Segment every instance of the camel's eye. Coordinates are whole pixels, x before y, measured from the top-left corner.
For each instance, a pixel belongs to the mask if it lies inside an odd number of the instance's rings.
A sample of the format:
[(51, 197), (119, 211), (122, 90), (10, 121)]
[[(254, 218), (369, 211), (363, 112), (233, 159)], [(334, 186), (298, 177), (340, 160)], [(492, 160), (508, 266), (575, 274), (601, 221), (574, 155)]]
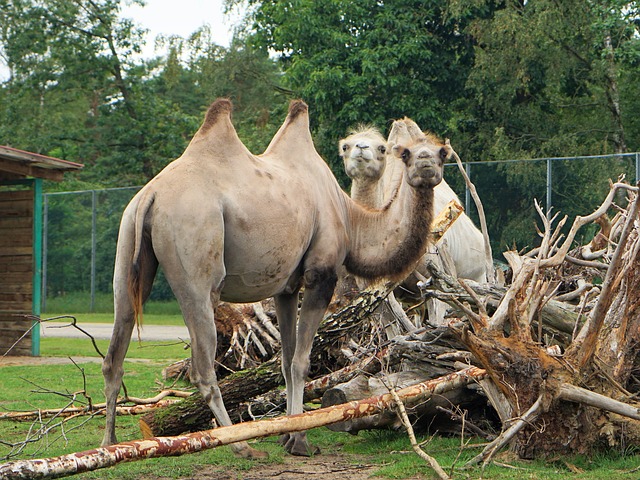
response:
[(386, 151), (386, 147), (384, 146), (379, 146), (379, 151), (384, 154)]

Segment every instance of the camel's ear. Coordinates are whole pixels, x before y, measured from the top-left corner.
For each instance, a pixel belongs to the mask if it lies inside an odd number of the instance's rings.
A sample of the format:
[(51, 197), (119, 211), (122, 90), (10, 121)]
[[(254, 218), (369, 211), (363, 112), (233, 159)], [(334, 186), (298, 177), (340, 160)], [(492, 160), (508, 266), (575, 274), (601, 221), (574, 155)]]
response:
[(443, 162), (446, 162), (450, 160), (453, 154), (453, 149), (450, 145), (447, 138), (446, 144), (441, 147), (440, 152), (440, 156)]
[(388, 138), (388, 142), (395, 144), (402, 142), (407, 142), (411, 140), (411, 138), (407, 130), (406, 124), (401, 120), (397, 120), (393, 122)]
[(409, 149), (403, 146), (398, 144), (399, 145), (394, 145), (392, 149), (394, 155), (399, 158), (406, 164), (410, 158), (411, 153)]
[(405, 116), (404, 121), (408, 134), (415, 141), (417, 141), (425, 136), (421, 129), (419, 127), (414, 121), (406, 117)]

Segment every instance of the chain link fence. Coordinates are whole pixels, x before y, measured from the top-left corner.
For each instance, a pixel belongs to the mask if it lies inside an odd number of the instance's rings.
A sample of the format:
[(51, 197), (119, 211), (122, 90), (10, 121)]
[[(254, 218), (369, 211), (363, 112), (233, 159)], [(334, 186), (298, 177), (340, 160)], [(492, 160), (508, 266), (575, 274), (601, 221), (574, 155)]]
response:
[[(591, 213), (602, 201), (608, 192), (610, 181), (616, 181), (622, 174), (630, 183), (640, 180), (640, 153), (618, 155), (465, 163), (464, 167), (475, 185), (485, 211), (494, 258), (502, 261), (502, 251), (535, 246), (538, 240), (535, 227), (538, 217), (534, 205), (535, 198), (546, 211), (558, 212), (569, 217), (569, 225), (575, 216)], [(112, 295), (112, 276), (119, 223), (123, 210), (140, 187), (49, 193), (44, 195), (42, 311), (47, 312), (47, 301), (73, 294), (81, 298), (82, 308), (92, 312), (96, 310), (96, 299)], [(479, 225), (477, 209), (455, 164), (446, 166), (445, 179), (458, 194), (474, 222)], [(159, 275), (152, 296), (157, 300), (172, 300), (173, 296), (163, 277)], [(595, 232), (595, 225), (592, 230), (587, 229), (582, 235), (589, 236)]]

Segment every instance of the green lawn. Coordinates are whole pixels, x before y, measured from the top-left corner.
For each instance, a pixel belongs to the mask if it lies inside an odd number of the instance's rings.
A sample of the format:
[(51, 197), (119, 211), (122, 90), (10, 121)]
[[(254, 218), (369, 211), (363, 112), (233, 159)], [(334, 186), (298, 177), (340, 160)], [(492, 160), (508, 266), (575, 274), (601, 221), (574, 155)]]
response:
[[(42, 338), (43, 355), (75, 359), (80, 363), (76, 366), (70, 359), (61, 365), (13, 366), (0, 366), (0, 411), (28, 411), (63, 407), (68, 404), (83, 405), (90, 399), (95, 403), (103, 402), (103, 381), (98, 361), (80, 361), (81, 357), (98, 357), (89, 340)], [(518, 460), (509, 452), (497, 456), (498, 463), (485, 468), (462, 469), (465, 460), (478, 453), (478, 446), (468, 445), (463, 448), (460, 439), (438, 436), (430, 437), (424, 433), (418, 435), (418, 441), (425, 441), (424, 449), (436, 458), (447, 471), (453, 471), (454, 479), (558, 479), (595, 480), (636, 479), (640, 478), (638, 447), (629, 447), (592, 458), (557, 456), (551, 459), (529, 462)], [(117, 479), (187, 478), (209, 472), (204, 478), (214, 478), (222, 472), (233, 474), (234, 478), (260, 478), (258, 466), (283, 464), (284, 454), (275, 437), (254, 441), (254, 447), (270, 452), (269, 460), (253, 461), (235, 459), (227, 446), (189, 455), (132, 462), (72, 477), (82, 479), (110, 478)], [(357, 436), (329, 431), (325, 428), (316, 428), (309, 433), (311, 441), (322, 449), (323, 453), (341, 455), (355, 465), (377, 465), (376, 478), (406, 479), (434, 478), (429, 467), (412, 451), (406, 435), (402, 432), (374, 431), (361, 433)], [(87, 450), (98, 446), (102, 438), (104, 419), (79, 417), (61, 424), (61, 419), (23, 422), (0, 420), (0, 463), (7, 460), (49, 457)], [(125, 383), (130, 394), (137, 397), (151, 397), (164, 387), (161, 375), (162, 368), (173, 361), (190, 355), (178, 345), (145, 344), (141, 347), (133, 342), (125, 363)], [(139, 440), (138, 418), (131, 416), (122, 416), (117, 419), (117, 433), (120, 441)], [(20, 449), (19, 445), (28, 437), (34, 440)], [(106, 351), (107, 341), (98, 341), (98, 347)], [(348, 471), (338, 475), (348, 480)], [(177, 387), (190, 388), (185, 383)], [(218, 474), (207, 469), (218, 469)]]

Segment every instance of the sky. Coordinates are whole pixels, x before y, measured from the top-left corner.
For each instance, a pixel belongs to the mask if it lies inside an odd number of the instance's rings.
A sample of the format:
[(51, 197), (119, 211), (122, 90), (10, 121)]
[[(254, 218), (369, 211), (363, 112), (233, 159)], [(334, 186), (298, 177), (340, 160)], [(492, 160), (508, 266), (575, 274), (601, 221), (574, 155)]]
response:
[(138, 5), (123, 5), (121, 16), (125, 18), (132, 18), (137, 25), (150, 30), (147, 34), (147, 43), (143, 52), (144, 57), (151, 57), (154, 52), (154, 41), (157, 35), (178, 35), (182, 37), (187, 37), (200, 27), (206, 24), (210, 26), (214, 43), (228, 47), (231, 40), (234, 23), (234, 18), (224, 14), (223, 0), (146, 0), (146, 5), (142, 7)]
[[(130, 18), (139, 26), (149, 30), (146, 36), (146, 44), (143, 48), (143, 57), (152, 57), (154, 53), (154, 45), (156, 36), (160, 34), (187, 37), (201, 26), (207, 24), (211, 27), (212, 39), (216, 44), (228, 47), (232, 37), (233, 28), (238, 19), (232, 15), (224, 15), (224, 9), (223, 0), (147, 0), (144, 7), (130, 4), (125, 0), (122, 5), (121, 17)], [(0, 81), (8, 79), (9, 73), (5, 65), (0, 60)]]

